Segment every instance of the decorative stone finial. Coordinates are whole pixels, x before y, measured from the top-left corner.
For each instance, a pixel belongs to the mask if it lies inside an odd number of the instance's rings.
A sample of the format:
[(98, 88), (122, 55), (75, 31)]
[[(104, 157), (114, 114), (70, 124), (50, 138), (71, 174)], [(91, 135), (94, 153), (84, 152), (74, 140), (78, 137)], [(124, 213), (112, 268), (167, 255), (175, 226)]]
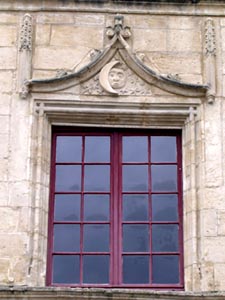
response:
[(27, 14), (25, 14), (22, 20), (21, 28), (20, 33), (20, 42), (19, 51), (24, 51), (22, 50), (31, 51), (32, 49), (32, 35), (33, 31), (32, 24), (32, 19), (31, 15)]
[(120, 15), (116, 15), (114, 19), (114, 27), (110, 27), (112, 26), (107, 27), (106, 35), (110, 38), (112, 38), (116, 35), (122, 35), (123, 38), (129, 38), (131, 36), (130, 27), (126, 26), (124, 28), (124, 17)]
[(215, 27), (214, 23), (212, 19), (207, 19), (205, 23), (205, 54), (208, 55), (216, 55), (216, 49), (215, 32)]

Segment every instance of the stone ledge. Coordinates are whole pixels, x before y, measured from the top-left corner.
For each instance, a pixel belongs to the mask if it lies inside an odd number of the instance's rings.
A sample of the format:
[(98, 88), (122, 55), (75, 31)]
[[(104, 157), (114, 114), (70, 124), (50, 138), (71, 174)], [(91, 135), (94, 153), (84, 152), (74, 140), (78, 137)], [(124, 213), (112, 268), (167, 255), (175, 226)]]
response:
[(27, 4), (27, 0), (1, 0), (0, 9), (1, 11), (32, 12), (87, 12), (118, 13), (118, 7), (121, 14), (133, 13), (135, 14), (160, 15), (176, 15), (183, 16), (181, 15), (192, 16), (225, 16), (225, 2), (220, 0), (154, 0), (140, 0), (142, 1), (134, 0), (69, 0), (62, 0), (64, 1), (56, 0), (33, 0), (29, 7)]
[(37, 288), (39, 287), (16, 286), (0, 286), (0, 299), (12, 299), (35, 300), (42, 300), (40, 299), (51, 300), (57, 299), (66, 300), (80, 300), (84, 299), (111, 300), (113, 299), (118, 300), (130, 300), (128, 299), (137, 300), (146, 300), (144, 299), (153, 300), (203, 300), (220, 300), (225, 299), (225, 292), (203, 292), (199, 293), (179, 291), (153, 291), (147, 290), (129, 289), (108, 289), (86, 288), (69, 288), (49, 287)]

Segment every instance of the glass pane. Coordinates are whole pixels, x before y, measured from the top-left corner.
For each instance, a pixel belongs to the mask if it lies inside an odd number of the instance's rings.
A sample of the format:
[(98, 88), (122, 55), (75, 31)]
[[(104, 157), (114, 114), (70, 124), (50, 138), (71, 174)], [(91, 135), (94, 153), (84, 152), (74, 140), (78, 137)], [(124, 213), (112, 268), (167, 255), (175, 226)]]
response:
[(163, 195), (152, 195), (152, 215), (153, 221), (177, 221), (178, 219), (178, 202), (177, 195), (173, 195), (165, 194)]
[(139, 166), (129, 165), (125, 165), (127, 166), (123, 166), (123, 191), (147, 191), (148, 189), (148, 166), (143, 165)]
[(148, 256), (134, 255), (125, 255), (127, 256), (123, 256), (123, 283), (129, 284), (142, 284), (149, 283), (149, 258)]
[(66, 224), (58, 224), (54, 225), (54, 251), (59, 252), (71, 252), (75, 251), (79, 252), (80, 250), (80, 225)]
[(151, 161), (154, 162), (175, 162), (177, 159), (176, 140), (176, 137), (166, 136), (152, 136), (151, 139)]
[(91, 225), (84, 225), (84, 251), (91, 252), (105, 252), (109, 251), (109, 225), (104, 225), (95, 224)]
[(153, 283), (164, 284), (175, 284), (179, 283), (179, 257), (174, 255), (154, 255), (153, 258)]
[(123, 225), (123, 251), (126, 252), (145, 252), (149, 251), (149, 226), (147, 225)]
[(110, 137), (106, 137), (93, 136), (89, 137), (86, 137), (85, 140), (85, 162), (109, 162), (110, 160)]
[(83, 256), (83, 282), (86, 283), (108, 283), (109, 281), (109, 256), (107, 255), (87, 255)]
[(109, 195), (85, 195), (84, 198), (84, 220), (87, 221), (105, 221), (109, 220)]
[(153, 225), (152, 228), (152, 243), (153, 251), (158, 252), (167, 252), (178, 251), (178, 225), (166, 224), (164, 225)]
[(110, 187), (110, 168), (109, 166), (91, 165), (87, 165), (89, 166), (85, 166), (84, 185), (85, 192), (86, 191), (109, 191)]
[(67, 191), (80, 191), (81, 189), (81, 168), (80, 166), (70, 165), (59, 165), (57, 166), (56, 167), (56, 191), (62, 191), (66, 192)]
[(80, 195), (64, 194), (62, 195), (55, 195), (54, 220), (56, 221), (79, 221), (80, 219)]
[(148, 216), (149, 216), (148, 207), (148, 195), (123, 195), (123, 220), (126, 221), (145, 221), (149, 219)]
[(145, 136), (141, 137), (133, 136), (131, 137), (123, 137), (123, 162), (148, 162), (148, 141), (146, 136), (144, 137)]
[(75, 283), (79, 283), (80, 279), (79, 277), (80, 267), (80, 260), (78, 255), (54, 255), (53, 260), (53, 283), (70, 284)]
[(153, 165), (152, 168), (152, 187), (153, 191), (166, 191), (170, 192), (173, 191), (177, 191), (177, 166), (171, 165)]
[(56, 151), (56, 161), (59, 162), (81, 162), (82, 152), (81, 153), (82, 147), (82, 137), (74, 136), (58, 136), (57, 138)]

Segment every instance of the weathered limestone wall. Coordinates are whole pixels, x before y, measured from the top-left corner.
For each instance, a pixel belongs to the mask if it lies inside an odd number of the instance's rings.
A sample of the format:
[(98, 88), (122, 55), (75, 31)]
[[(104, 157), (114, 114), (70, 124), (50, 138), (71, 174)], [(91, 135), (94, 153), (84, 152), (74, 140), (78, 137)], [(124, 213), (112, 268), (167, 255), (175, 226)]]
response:
[[(51, 122), (46, 115), (37, 114), (35, 110), (35, 99), (47, 98), (55, 99), (59, 96), (52, 93), (48, 95), (42, 94), (35, 96), (29, 94), (24, 100), (19, 93), (22, 87), (21, 74), (29, 75), (29, 67), (31, 72), (31, 77), (40, 79), (52, 77), (61, 69), (76, 71), (88, 62), (93, 49), (101, 50), (109, 42), (105, 34), (107, 26), (112, 26), (115, 14), (119, 12), (123, 14), (125, 24), (131, 28), (132, 36), (128, 43), (132, 49), (145, 64), (157, 72), (189, 83), (198, 84), (208, 83), (205, 48), (205, 23), (208, 18), (212, 18), (215, 28), (215, 50), (211, 55), (216, 74), (216, 88), (215, 101), (209, 105), (206, 99), (200, 99), (199, 104), (195, 106), (195, 113), (191, 113), (181, 127), (183, 132), (184, 245), (185, 291), (225, 291), (225, 254), (224, 250), (225, 236), (225, 103), (225, 5), (217, 3), (192, 5), (153, 5), (148, 7), (120, 5), (120, 10), (116, 4), (79, 4), (72, 1), (28, 1), (8, 1), (2, 0), (0, 4), (0, 132), (1, 140), (0, 161), (0, 285), (14, 285), (45, 286), (46, 269), (48, 208)], [(26, 13), (30, 14), (33, 20), (32, 47), (21, 59), (23, 51), (19, 50), (21, 38), (21, 22)], [(193, 103), (193, 99), (189, 98), (185, 100), (162, 91), (158, 91), (158, 98), (150, 97), (149, 101), (167, 104), (178, 102)], [(78, 96), (79, 101), (112, 101), (112, 97), (102, 95)], [(134, 95), (126, 101), (146, 102), (149, 98)], [(75, 95), (65, 92), (64, 97), (72, 102)], [(69, 124), (67, 117), (56, 120), (61, 124)], [(27, 55), (32, 57), (31, 63), (27, 64)], [(150, 126), (160, 128), (159, 124), (155, 123)], [(2, 299), (11, 298), (4, 293)]]

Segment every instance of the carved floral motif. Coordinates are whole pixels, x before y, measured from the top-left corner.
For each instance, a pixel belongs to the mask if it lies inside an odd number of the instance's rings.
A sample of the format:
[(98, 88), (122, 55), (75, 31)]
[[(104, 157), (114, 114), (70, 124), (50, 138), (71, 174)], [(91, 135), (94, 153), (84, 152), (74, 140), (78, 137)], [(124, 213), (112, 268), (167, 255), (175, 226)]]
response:
[(22, 20), (22, 21), (20, 33), (20, 43), (19, 50), (21, 51), (25, 50), (27, 51), (31, 51), (32, 49), (32, 35), (33, 31), (32, 24), (32, 18), (29, 14), (25, 14)]

